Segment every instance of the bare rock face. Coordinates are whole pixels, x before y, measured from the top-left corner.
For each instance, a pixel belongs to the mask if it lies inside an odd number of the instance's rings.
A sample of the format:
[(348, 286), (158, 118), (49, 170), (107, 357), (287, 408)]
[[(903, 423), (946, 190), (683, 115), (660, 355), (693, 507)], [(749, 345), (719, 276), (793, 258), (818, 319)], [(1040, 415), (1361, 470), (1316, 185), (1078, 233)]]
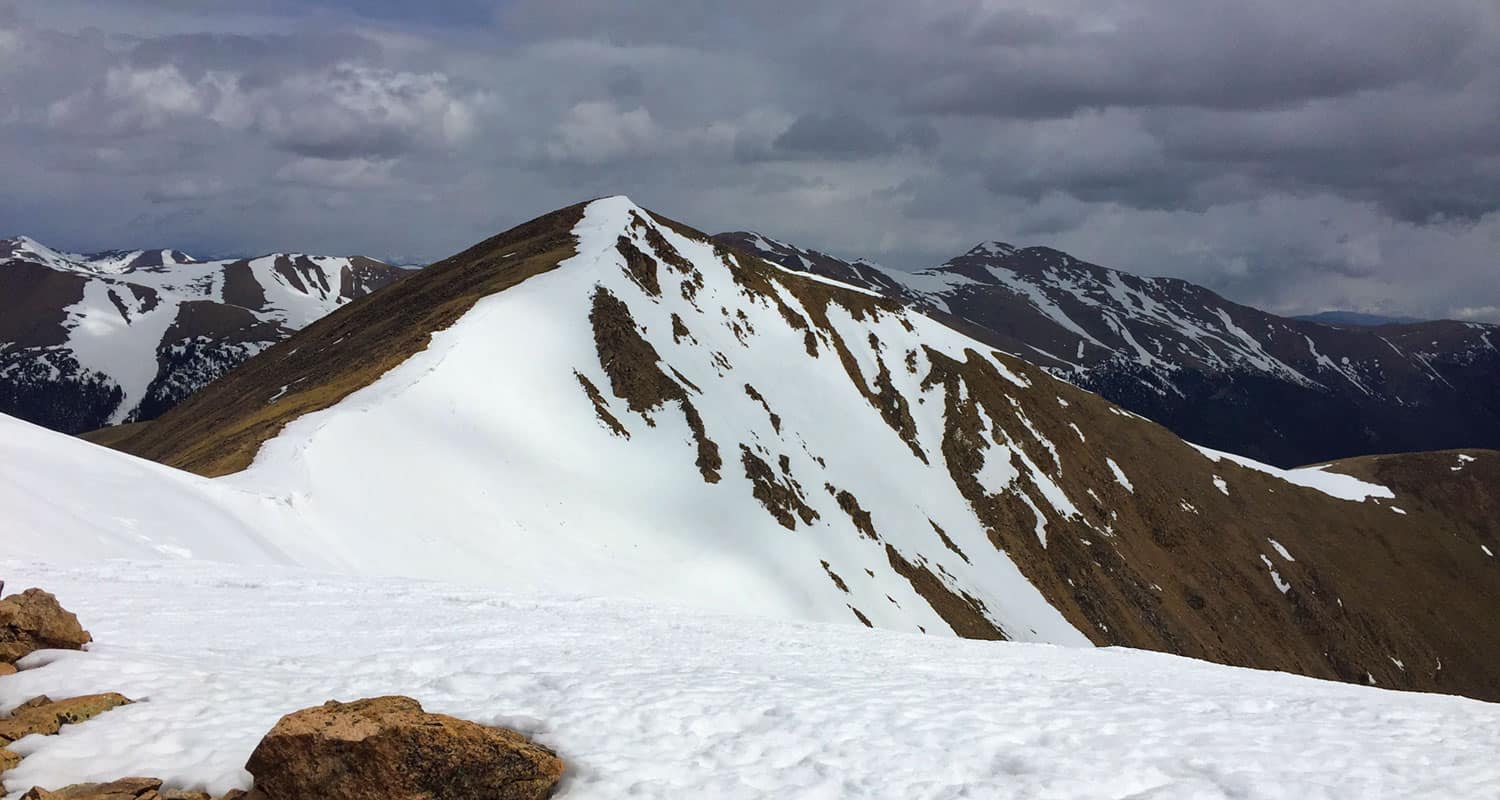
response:
[(161, 800), (162, 796), (159, 792), (163, 782), (153, 778), (125, 778), (116, 781), (104, 783), (76, 784), (53, 791), (34, 786), (22, 796), (21, 800)]
[(0, 719), (0, 746), (32, 734), (55, 735), (65, 724), (76, 724), (92, 718), (106, 711), (133, 702), (119, 693), (105, 693), (52, 701), (44, 696), (31, 700), (14, 710), (9, 718)]
[(386, 800), (535, 800), (551, 796), (565, 765), (552, 751), (515, 732), (424, 711), (416, 699), (392, 696), (342, 703), (334, 701), (284, 716), (259, 744), (245, 766), (255, 779), (255, 794), (270, 800), (365, 800), (376, 797)]
[(93, 638), (83, 629), (75, 615), (62, 607), (53, 595), (38, 588), (32, 588), (0, 600), (0, 663), (11, 664), (33, 651), (45, 649), (68, 649), (79, 650)]

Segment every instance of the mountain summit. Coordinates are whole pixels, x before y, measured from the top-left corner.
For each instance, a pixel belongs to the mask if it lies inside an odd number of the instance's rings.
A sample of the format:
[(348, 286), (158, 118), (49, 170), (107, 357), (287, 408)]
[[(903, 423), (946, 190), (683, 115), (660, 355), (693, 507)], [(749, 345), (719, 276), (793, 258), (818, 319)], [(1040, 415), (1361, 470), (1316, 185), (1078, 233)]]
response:
[[(503, 583), (507, 588), (643, 598), (681, 606), (977, 638), (1144, 647), (1230, 663), (1391, 686), (1495, 696), (1492, 666), (1500, 650), (1500, 576), (1487, 552), (1500, 550), (1493, 526), (1469, 515), (1500, 488), (1500, 454), (1484, 450), (1290, 472), (1189, 445), (1160, 427), (875, 292), (785, 268), (726, 246), (618, 196), (562, 209), (510, 230), (331, 313), (115, 443), (120, 449), (178, 468), (170, 470), (31, 428), (7, 429), (3, 479), (0, 500), (24, 523), (17, 550), (46, 558), (79, 546), (99, 555), (183, 554), (226, 561), (281, 561), (325, 569)], [(90, 486), (100, 518), (63, 517), (74, 485)]]

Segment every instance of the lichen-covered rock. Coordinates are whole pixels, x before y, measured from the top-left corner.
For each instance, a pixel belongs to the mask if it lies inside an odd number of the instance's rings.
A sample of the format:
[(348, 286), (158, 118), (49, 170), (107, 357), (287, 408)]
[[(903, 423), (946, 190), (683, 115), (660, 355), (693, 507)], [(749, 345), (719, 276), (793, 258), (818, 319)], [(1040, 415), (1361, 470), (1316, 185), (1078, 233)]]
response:
[(0, 774), (13, 768), (19, 764), (21, 760), (21, 756), (6, 748), (0, 747)]
[(0, 600), (0, 662), (13, 663), (31, 652), (43, 649), (80, 649), (92, 640), (90, 634), (82, 628), (76, 616), (62, 607), (53, 595), (38, 588), (32, 588)]
[(214, 800), (207, 792), (192, 790), (168, 789), (161, 789), (160, 794), (161, 800)]
[(1, 677), (17, 673), (17, 668), (12, 664), (4, 662), (0, 662), (0, 677)]
[(77, 784), (51, 791), (34, 786), (22, 796), (21, 800), (162, 800), (159, 791), (163, 783), (158, 779), (133, 777), (106, 783)]
[(26, 710), (50, 704), (53, 702), (49, 696), (45, 695), (39, 695), (29, 699), (10, 711), (10, 715), (14, 716)]
[(533, 800), (550, 797), (565, 767), (555, 753), (516, 732), (424, 711), (415, 699), (393, 696), (342, 703), (334, 701), (284, 716), (254, 750), (246, 766), (255, 779), (255, 794), (270, 800), (366, 800), (377, 797), (386, 800)]
[(31, 734), (50, 735), (56, 734), (63, 725), (83, 722), (103, 712), (133, 702), (119, 693), (105, 693), (77, 697), (53, 702), (44, 696), (31, 700), (14, 710), (9, 718), (0, 719), (0, 746)]

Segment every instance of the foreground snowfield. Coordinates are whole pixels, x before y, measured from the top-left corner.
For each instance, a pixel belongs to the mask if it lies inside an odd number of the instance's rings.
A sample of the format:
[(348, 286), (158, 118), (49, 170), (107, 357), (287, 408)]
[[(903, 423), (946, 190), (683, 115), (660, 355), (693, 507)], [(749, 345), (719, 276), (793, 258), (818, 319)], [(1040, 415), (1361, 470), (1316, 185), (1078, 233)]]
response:
[(0, 561), (9, 588), (43, 585), (76, 611), (97, 640), (89, 653), (39, 653), (23, 664), (36, 668), (0, 680), (0, 705), (9, 707), (43, 691), (55, 697), (115, 689), (142, 701), (45, 739), (34, 737), (14, 746), (29, 756), (5, 780), (13, 790), (140, 773), (215, 792), (249, 784), (241, 767), (259, 737), (285, 712), (332, 699), (404, 692), (432, 710), (520, 728), (558, 750), (570, 764), (562, 798), (1265, 798), (1492, 798), (1500, 795), (1500, 706), (1446, 696), (1406, 694), (1221, 666), (1139, 651), (968, 641), (823, 625), (710, 615), (643, 603), (523, 595), (406, 580), (336, 577), (277, 567), (162, 561), (82, 564)]

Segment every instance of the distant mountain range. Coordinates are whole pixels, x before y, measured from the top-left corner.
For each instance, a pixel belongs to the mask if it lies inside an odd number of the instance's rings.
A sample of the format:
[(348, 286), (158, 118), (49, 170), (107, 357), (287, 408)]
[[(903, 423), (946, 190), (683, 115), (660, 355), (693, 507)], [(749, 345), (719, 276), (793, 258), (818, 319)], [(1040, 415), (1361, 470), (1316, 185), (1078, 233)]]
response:
[(1362, 454), (1500, 445), (1500, 326), (1448, 321), (1364, 326), (1345, 313), (1314, 320), (1285, 318), (1231, 302), (1205, 288), (1181, 280), (1142, 277), (1084, 262), (1054, 249), (985, 242), (936, 267), (915, 272), (887, 269), (866, 261), (848, 261), (746, 231), (715, 236), (718, 242), (770, 259), (787, 268), (844, 281), (914, 305), (982, 341), (1041, 365), (1052, 373), (1163, 424), (1186, 439), (1285, 467)]
[[(936, 267), (911, 273), (839, 258), (746, 231), (715, 236), (717, 243), (762, 257), (789, 269), (830, 278), (916, 306), (946, 324), (1163, 424), (1189, 440), (1284, 467), (1372, 453), (1500, 446), (1500, 333), (1495, 325), (1446, 321), (1420, 322), (1344, 311), (1287, 319), (1231, 302), (1202, 287), (1176, 279), (1146, 278), (1084, 262), (1054, 249), (986, 242)], [(252, 356), (342, 305), (409, 273), (369, 258), (274, 253), (256, 258), (202, 261), (172, 249), (66, 254), (24, 237), (0, 242), (0, 410), (67, 433), (151, 419)]]
[(405, 276), (404, 270), (364, 257), (331, 257), (277, 252), (256, 258), (201, 261), (175, 249), (64, 253), (25, 237), (0, 241), (0, 411), (64, 432), (80, 432), (114, 424), (149, 420), (252, 356), (340, 306)]

